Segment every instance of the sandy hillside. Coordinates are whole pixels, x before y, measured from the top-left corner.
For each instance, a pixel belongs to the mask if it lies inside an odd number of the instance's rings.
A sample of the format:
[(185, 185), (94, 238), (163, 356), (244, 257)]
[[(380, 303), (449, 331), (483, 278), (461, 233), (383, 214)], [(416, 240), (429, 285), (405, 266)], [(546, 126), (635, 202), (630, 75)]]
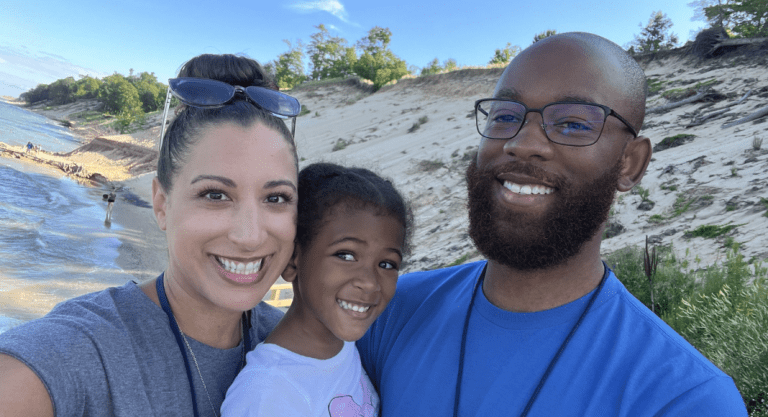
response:
[[(768, 51), (756, 49), (748, 53), (735, 52), (702, 62), (679, 51), (661, 56), (644, 57), (640, 61), (655, 91), (648, 99), (648, 109), (701, 94), (699, 100), (671, 109), (649, 113), (641, 134), (650, 137), (655, 146), (664, 145), (676, 134), (694, 135), (674, 142), (666, 150), (658, 147), (640, 189), (619, 196), (611, 213), (611, 236), (602, 244), (606, 254), (629, 245), (642, 245), (647, 234), (654, 244), (672, 244), (678, 256), (689, 260), (692, 268), (704, 267), (724, 259), (726, 237), (737, 241), (747, 258), (768, 259), (768, 201), (768, 163), (768, 140), (757, 150), (752, 148), (756, 140), (767, 139), (768, 116), (732, 127), (721, 127), (768, 105)], [(467, 235), (466, 196), (463, 175), (469, 157), (479, 143), (472, 112), (474, 100), (490, 96), (502, 69), (468, 69), (440, 75), (406, 79), (373, 94), (369, 86), (353, 80), (300, 87), (291, 91), (310, 112), (298, 118), (296, 136), (301, 165), (323, 160), (372, 168), (392, 179), (411, 200), (416, 214), (415, 248), (406, 270), (433, 268), (454, 262), (480, 258)], [(160, 115), (153, 115), (147, 122), (150, 128), (127, 136), (108, 137), (63, 157), (74, 160), (81, 155), (103, 155), (96, 165), (86, 168), (91, 173), (99, 173), (112, 181), (150, 171), (159, 132)], [(727, 235), (712, 239), (686, 237), (686, 233), (702, 225), (737, 225)], [(150, 175), (144, 175), (140, 181), (131, 181), (127, 188), (148, 201)], [(720, 111), (719, 115), (693, 127), (698, 117)], [(99, 164), (105, 172), (115, 165), (121, 166), (120, 175), (99, 172)], [(47, 115), (67, 119), (66, 110)]]
[[(726, 129), (720, 126), (768, 105), (768, 75), (766, 54), (762, 52), (755, 56), (733, 55), (703, 62), (677, 54), (661, 57), (647, 57), (641, 61), (647, 76), (661, 83), (661, 89), (648, 98), (648, 108), (659, 106), (694, 95), (693, 86), (706, 93), (704, 100), (648, 115), (642, 134), (651, 138), (655, 145), (670, 137), (680, 134), (694, 135), (693, 140), (664, 150), (657, 148), (641, 187), (647, 191), (646, 205), (638, 190), (618, 196), (611, 219), (613, 236), (603, 242), (604, 255), (628, 245), (643, 245), (646, 234), (654, 244), (672, 244), (679, 257), (689, 259), (693, 268), (710, 265), (724, 258), (724, 241), (727, 236), (740, 243), (745, 257), (768, 258), (768, 217), (764, 216), (768, 208), (760, 199), (768, 197), (768, 140), (761, 150), (753, 150), (753, 139), (767, 138), (768, 117)], [(298, 152), (304, 163), (325, 160), (374, 168), (393, 179), (412, 201), (416, 212), (415, 249), (409, 269), (433, 268), (459, 260), (479, 258), (466, 232), (465, 190), (463, 176), (468, 154), (476, 149), (479, 139), (471, 112), (474, 100), (491, 95), (501, 70), (467, 70), (442, 75), (405, 80), (371, 95), (350, 85), (295, 89), (293, 93), (311, 112), (299, 119), (297, 130)], [(717, 239), (687, 238), (686, 233), (702, 225), (739, 225), (726, 235)], [(737, 101), (749, 91), (750, 95), (721, 116), (694, 127), (686, 128), (696, 116), (713, 112)], [(678, 93), (671, 101), (661, 96), (664, 92)], [(413, 130), (419, 119), (427, 121)]]

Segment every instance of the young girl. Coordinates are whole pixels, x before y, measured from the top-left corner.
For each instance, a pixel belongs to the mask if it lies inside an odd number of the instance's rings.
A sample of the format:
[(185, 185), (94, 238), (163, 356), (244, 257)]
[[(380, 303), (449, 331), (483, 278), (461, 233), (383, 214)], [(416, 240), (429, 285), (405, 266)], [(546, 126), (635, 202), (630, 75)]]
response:
[(385, 308), (395, 292), (398, 275), (408, 243), (408, 233), (412, 220), (411, 213), (402, 197), (390, 182), (363, 168), (348, 168), (326, 163), (309, 165), (300, 172), (298, 181), (299, 195), (298, 222), (294, 255), (282, 277), (293, 284), (294, 299), (286, 314), (266, 340), (247, 355), (247, 364), (227, 392), (221, 411), (223, 416), (378, 416), (379, 398), (363, 368), (354, 342), (363, 336), (369, 327)]

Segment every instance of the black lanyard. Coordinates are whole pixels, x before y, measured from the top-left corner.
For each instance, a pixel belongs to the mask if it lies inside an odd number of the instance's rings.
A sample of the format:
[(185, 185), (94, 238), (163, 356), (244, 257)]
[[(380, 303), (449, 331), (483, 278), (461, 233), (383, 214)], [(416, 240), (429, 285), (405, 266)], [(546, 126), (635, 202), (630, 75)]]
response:
[[(607, 271), (604, 271), (604, 274), (596, 290), (589, 300), (587, 306), (551, 361), (521, 415), (523, 417), (527, 415), (554, 367), (571, 339), (587, 314), (598, 295), (601, 291), (606, 279)], [(482, 286), (486, 271), (487, 263), (474, 286), (474, 287), (469, 307), (467, 312), (463, 329), (460, 349), (459, 366), (455, 393), (454, 410), (453, 417), (458, 417), (463, 372), (466, 342), (470, 319), (478, 289)]]
[[(199, 416), (197, 406), (196, 395), (193, 384), (193, 377), (185, 347), (180, 330), (173, 314), (166, 296), (163, 283), (164, 277), (164, 272), (156, 281), (156, 289), (161, 306), (169, 319), (171, 329), (175, 337), (178, 346), (183, 358), (189, 384), (192, 399), (194, 415), (195, 417)], [(243, 349), (250, 349), (251, 345), (250, 332), (250, 315), (244, 312), (241, 320), (243, 321), (243, 332), (242, 337), (243, 345)]]

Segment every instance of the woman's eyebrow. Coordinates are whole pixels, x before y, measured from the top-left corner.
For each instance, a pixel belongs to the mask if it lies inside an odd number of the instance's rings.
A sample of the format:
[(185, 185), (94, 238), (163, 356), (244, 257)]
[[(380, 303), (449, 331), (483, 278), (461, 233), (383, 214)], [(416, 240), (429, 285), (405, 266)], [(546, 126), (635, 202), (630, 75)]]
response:
[(265, 184), (263, 188), (268, 189), (275, 188), (281, 186), (287, 186), (291, 188), (296, 192), (297, 188), (293, 182), (288, 180), (272, 180), (274, 181), (269, 181)]
[(211, 180), (220, 182), (228, 187), (235, 188), (237, 184), (232, 180), (228, 178), (220, 176), (212, 175), (199, 175), (192, 180), (190, 184), (193, 184), (200, 181), (207, 180)]

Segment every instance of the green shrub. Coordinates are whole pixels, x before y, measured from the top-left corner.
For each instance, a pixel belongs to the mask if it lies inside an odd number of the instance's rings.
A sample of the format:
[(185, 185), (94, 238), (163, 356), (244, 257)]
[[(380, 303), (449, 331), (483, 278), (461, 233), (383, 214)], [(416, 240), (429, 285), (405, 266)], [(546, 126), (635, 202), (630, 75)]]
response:
[(445, 166), (444, 162), (437, 160), (422, 160), (417, 163), (420, 172), (432, 172)]
[(332, 152), (333, 152), (345, 149), (347, 147), (348, 143), (348, 142), (340, 138), (339, 138), (332, 148)]
[(408, 129), (408, 133), (412, 133), (419, 129), (421, 125), (422, 125), (428, 122), (428, 116), (424, 116), (420, 117), (417, 122), (414, 122), (412, 126)]
[(640, 196), (642, 201), (649, 201), (649, 196), (650, 190), (638, 185), (632, 190), (636, 190), (638, 195)]
[[(759, 262), (745, 261), (743, 255), (738, 253), (738, 243), (732, 240), (729, 245), (735, 249), (727, 251), (725, 262), (720, 265), (713, 265), (702, 271), (684, 272), (688, 262), (677, 262), (670, 247), (658, 247), (661, 259), (653, 283), (654, 301), (661, 318), (712, 362), (733, 378), (746, 404), (751, 416), (768, 416), (768, 354), (768, 273), (768, 269)], [(650, 289), (643, 267), (643, 254), (642, 249), (631, 247), (615, 252), (606, 258), (606, 262), (613, 270), (628, 290), (646, 306), (650, 306)]]
[(746, 403), (751, 405), (750, 415), (768, 415), (768, 409), (764, 403), (759, 406), (753, 402), (765, 396), (768, 392), (768, 313), (768, 289), (763, 281), (737, 291), (726, 284), (715, 294), (697, 296), (690, 301), (684, 300), (677, 314), (687, 323), (677, 331), (705, 356), (732, 377)]
[(678, 134), (670, 137), (666, 137), (661, 141), (653, 147), (653, 152), (659, 152), (666, 149), (674, 147), (680, 146), (695, 139), (697, 135), (689, 134)]
[(672, 207), (673, 211), (669, 218), (676, 217), (686, 212), (696, 199), (695, 197), (691, 198), (687, 198), (685, 194), (681, 193), (677, 197), (675, 202), (674, 202)]
[(689, 88), (679, 88), (675, 89), (672, 89), (665, 91), (661, 94), (664, 98), (672, 102), (681, 100), (688, 97), (695, 95), (697, 93), (693, 89)]
[(664, 81), (659, 80), (655, 78), (649, 78), (647, 79), (648, 91), (648, 96), (652, 96), (658, 93), (663, 87), (666, 82)]
[(702, 225), (691, 231), (685, 233), (684, 236), (689, 237), (715, 238), (720, 236), (726, 234), (737, 227), (742, 225), (736, 225), (731, 224), (727, 225)]
[(768, 199), (767, 199), (761, 197), (759, 201), (759, 204), (763, 205), (766, 209), (766, 211), (763, 215), (764, 217), (768, 217)]
[[(657, 247), (660, 261), (657, 267), (653, 282), (653, 288), (655, 311), (662, 316), (677, 308), (683, 299), (694, 294), (695, 286), (695, 280), (687, 273), (682, 271), (681, 266), (672, 252), (671, 248), (667, 246)], [(634, 247), (628, 247), (615, 252), (606, 258), (606, 262), (629, 291), (645, 305), (650, 309), (651, 303), (650, 285), (643, 269), (643, 253), (641, 249)]]

